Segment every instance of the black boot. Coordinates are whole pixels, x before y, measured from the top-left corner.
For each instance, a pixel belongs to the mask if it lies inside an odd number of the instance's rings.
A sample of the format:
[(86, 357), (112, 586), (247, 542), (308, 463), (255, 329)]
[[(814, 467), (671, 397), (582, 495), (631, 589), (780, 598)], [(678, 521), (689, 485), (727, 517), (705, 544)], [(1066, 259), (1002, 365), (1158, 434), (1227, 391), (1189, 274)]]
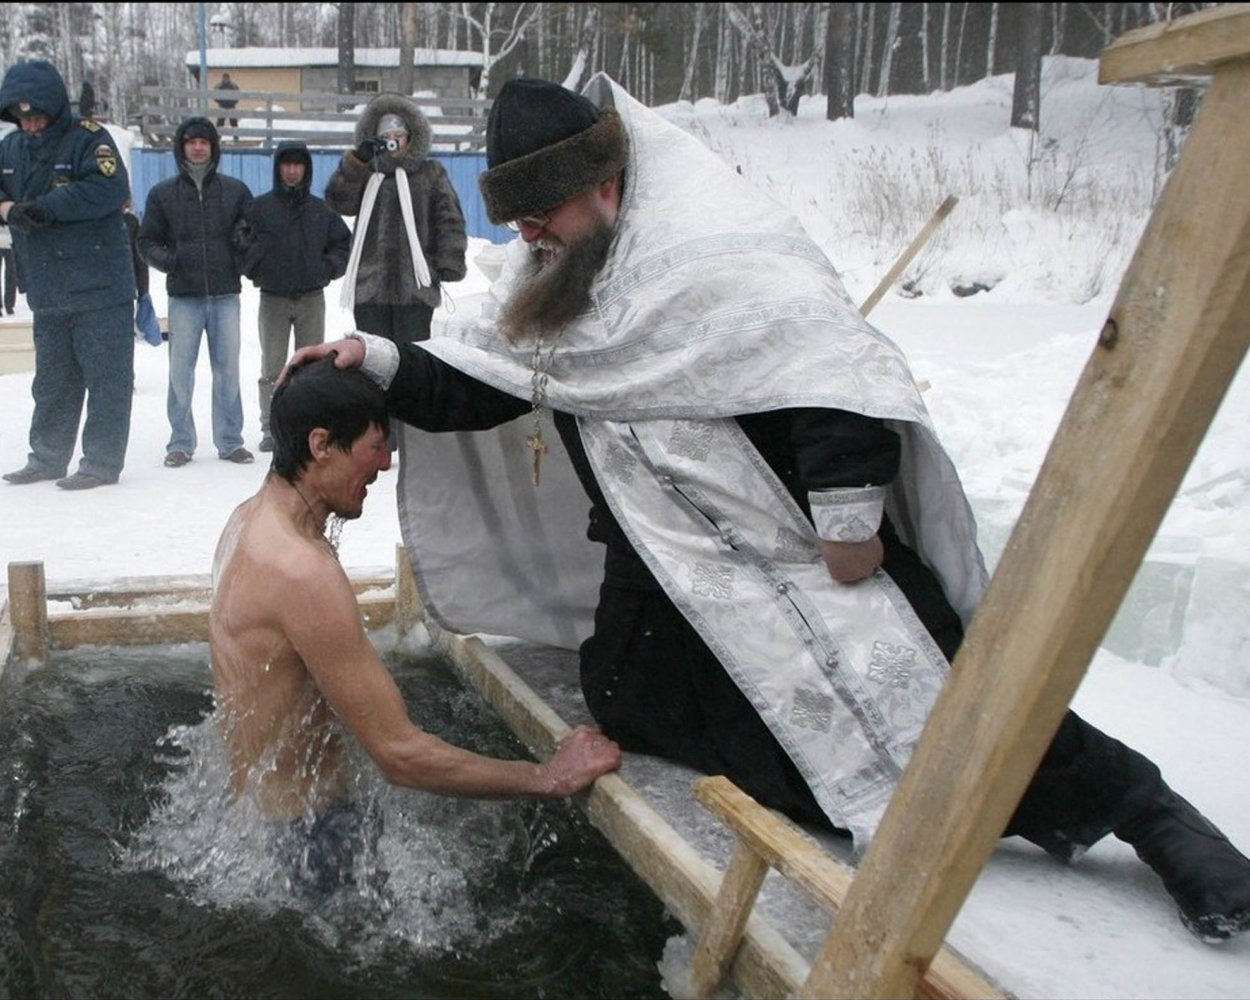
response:
[(1163, 783), (1158, 792), (1141, 814), (1115, 828), (1114, 835), (1132, 845), (1139, 857), (1157, 873), (1178, 906), (1180, 918), (1185, 927), (1205, 942), (1216, 943), (1250, 929), (1250, 860), (1188, 802)]

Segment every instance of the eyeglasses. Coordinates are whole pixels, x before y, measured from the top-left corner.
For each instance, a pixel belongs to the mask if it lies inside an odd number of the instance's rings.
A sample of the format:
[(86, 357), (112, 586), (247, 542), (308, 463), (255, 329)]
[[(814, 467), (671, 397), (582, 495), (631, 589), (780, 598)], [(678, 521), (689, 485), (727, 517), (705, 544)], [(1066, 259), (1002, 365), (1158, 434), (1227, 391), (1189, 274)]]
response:
[(539, 212), (514, 220), (510, 220), (504, 223), (507, 228), (514, 232), (519, 232), (522, 224), (526, 224), (536, 228), (545, 228), (550, 224), (551, 218), (549, 214), (545, 212)]

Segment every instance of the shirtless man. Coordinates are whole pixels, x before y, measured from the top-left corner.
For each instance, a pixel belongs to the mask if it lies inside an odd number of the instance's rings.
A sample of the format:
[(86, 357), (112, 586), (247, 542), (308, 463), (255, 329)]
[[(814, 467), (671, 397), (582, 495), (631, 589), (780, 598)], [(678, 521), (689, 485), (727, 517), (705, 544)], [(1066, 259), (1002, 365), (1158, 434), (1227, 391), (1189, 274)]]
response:
[(368, 487), (391, 464), (384, 394), (362, 373), (335, 369), (332, 357), (289, 372), (272, 403), (273, 466), (260, 490), (234, 511), (221, 535), (214, 562), (210, 642), (215, 691), (229, 753), (235, 794), (252, 796), (261, 812), (271, 818), (306, 818), (332, 812), (346, 800), (345, 730), (353, 734), (390, 783), (437, 793), (470, 797), (567, 797), (620, 764), (617, 744), (587, 726), (574, 729), (545, 764), (494, 759), (452, 746), (409, 721), (401, 693), (364, 632), (352, 587), (323, 531), (329, 515), (359, 518)]

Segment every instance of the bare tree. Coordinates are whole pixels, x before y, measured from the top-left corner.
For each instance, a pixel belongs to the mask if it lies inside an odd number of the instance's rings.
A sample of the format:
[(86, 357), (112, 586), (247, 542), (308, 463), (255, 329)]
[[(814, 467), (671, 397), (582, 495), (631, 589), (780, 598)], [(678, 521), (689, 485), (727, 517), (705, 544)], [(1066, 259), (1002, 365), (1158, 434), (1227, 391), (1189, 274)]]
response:
[[(466, 24), (471, 35), (476, 36), (479, 51), (484, 59), (478, 90), (480, 96), (489, 93), (492, 68), (499, 60), (508, 55), (520, 44), (528, 30), (538, 16), (540, 4), (524, 3), (509, 5), (490, 2), (478, 5), (467, 3), (460, 3), (459, 19)], [(513, 7), (511, 19), (505, 20), (502, 26), (496, 25), (496, 19), (503, 17), (505, 5)], [(473, 7), (480, 7), (480, 17), (474, 14)]]
[(877, 96), (882, 97), (887, 96), (890, 92), (890, 78), (892, 69), (893, 55), (898, 39), (901, 3), (893, 2), (889, 5), (887, 24), (882, 47), (882, 58), (877, 90)]
[(787, 66), (776, 54), (765, 27), (763, 4), (753, 3), (749, 18), (737, 4), (725, 4), (724, 9), (731, 22), (755, 52), (763, 77), (762, 83), (770, 115), (775, 116), (782, 108), (792, 115), (797, 114), (799, 100), (812, 75), (819, 53), (810, 54), (800, 65)]
[(693, 33), (684, 71), (682, 85), (679, 94), (679, 100), (692, 100), (694, 96), (694, 82), (698, 59), (700, 42), (706, 18), (706, 3), (694, 3), (694, 20)]
[(600, 12), (597, 5), (588, 5), (579, 33), (577, 50), (571, 67), (563, 82), (564, 87), (578, 91), (589, 74), (589, 70), (600, 23)]
[(400, 34), (398, 88), (403, 95), (412, 95), (414, 88), (414, 69), (413, 65), (415, 44), (417, 35), (417, 4), (410, 2), (398, 4)]
[(825, 85), (827, 98), (826, 119), (854, 118), (854, 90), (852, 84), (854, 66), (855, 6), (848, 3), (836, 3), (831, 6), (826, 35)]
[(985, 78), (994, 75), (995, 65), (995, 55), (999, 22), (1000, 4), (996, 2), (991, 4), (991, 11), (989, 32), (986, 50)]
[(1010, 125), (1038, 132), (1040, 121), (1040, 83), (1041, 73), (1043, 4), (1035, 2), (1021, 3), (1018, 9), (1020, 18), (1012, 112)]
[(342, 2), (337, 5), (338, 9), (337, 40), (338, 58), (337, 89), (340, 94), (353, 94), (355, 89), (355, 4), (348, 2)]

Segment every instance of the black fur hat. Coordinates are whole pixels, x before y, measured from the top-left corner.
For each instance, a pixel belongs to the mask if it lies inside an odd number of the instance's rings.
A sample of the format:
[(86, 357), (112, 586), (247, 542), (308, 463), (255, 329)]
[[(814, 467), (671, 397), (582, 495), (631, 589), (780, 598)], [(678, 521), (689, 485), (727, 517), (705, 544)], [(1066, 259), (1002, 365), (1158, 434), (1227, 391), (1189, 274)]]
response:
[(507, 81), (493, 103), (486, 126), (487, 169), (478, 180), (489, 218), (496, 225), (554, 207), (611, 177), (625, 166), (627, 146), (626, 132), (614, 109), (598, 109), (589, 99), (548, 80), (518, 78)]

